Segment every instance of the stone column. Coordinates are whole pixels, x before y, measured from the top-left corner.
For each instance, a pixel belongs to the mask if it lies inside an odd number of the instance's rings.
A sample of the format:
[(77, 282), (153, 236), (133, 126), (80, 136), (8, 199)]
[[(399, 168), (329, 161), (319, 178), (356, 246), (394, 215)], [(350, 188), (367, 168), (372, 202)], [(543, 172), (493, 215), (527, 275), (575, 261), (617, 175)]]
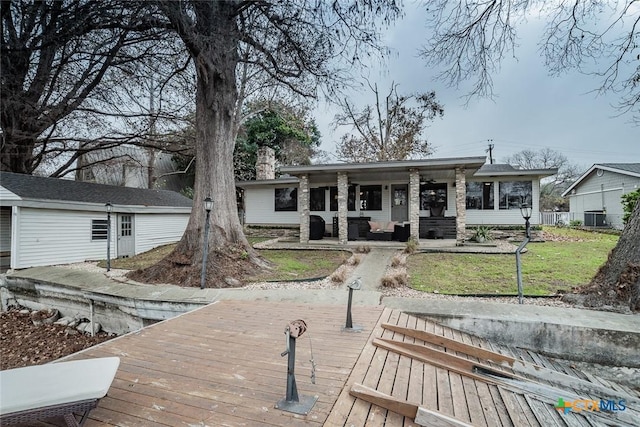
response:
[(410, 238), (419, 241), (419, 222), (420, 200), (420, 180), (419, 171), (416, 169), (409, 169), (409, 202), (408, 206), (409, 210), (410, 232)]
[(338, 235), (340, 244), (347, 244), (348, 238), (348, 221), (347, 223), (348, 207), (347, 203), (348, 197), (348, 177), (346, 172), (338, 172), (337, 176), (338, 196)]
[(310, 203), (309, 198), (310, 194), (309, 189), (309, 179), (308, 174), (304, 174), (299, 177), (299, 191), (298, 198), (300, 214), (300, 243), (305, 244), (309, 243), (310, 221), (309, 217), (310, 213)]
[(465, 167), (456, 167), (455, 172), (456, 198), (456, 246), (462, 246), (465, 240), (466, 224), (466, 188)]

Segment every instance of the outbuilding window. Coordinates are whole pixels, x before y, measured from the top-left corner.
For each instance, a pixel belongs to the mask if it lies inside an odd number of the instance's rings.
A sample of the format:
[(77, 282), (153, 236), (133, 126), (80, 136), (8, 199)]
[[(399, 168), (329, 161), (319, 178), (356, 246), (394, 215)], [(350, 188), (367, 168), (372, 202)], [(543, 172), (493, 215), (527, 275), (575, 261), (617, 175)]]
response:
[(490, 210), (494, 209), (494, 182), (466, 182), (466, 209)]
[(102, 240), (107, 240), (107, 234), (108, 230), (107, 225), (107, 220), (99, 220), (92, 220), (91, 227), (91, 241)]

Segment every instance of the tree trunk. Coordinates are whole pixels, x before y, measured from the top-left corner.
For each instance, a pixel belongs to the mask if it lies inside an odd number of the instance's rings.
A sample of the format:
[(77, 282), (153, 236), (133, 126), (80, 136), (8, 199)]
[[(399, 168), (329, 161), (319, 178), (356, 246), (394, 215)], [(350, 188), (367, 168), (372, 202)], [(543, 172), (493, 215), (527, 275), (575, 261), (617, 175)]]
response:
[(587, 299), (588, 305), (599, 305), (610, 302), (621, 302), (628, 304), (632, 311), (640, 311), (640, 203), (637, 203), (628, 221), (616, 246), (610, 253), (607, 261), (598, 271), (590, 283), (584, 290), (590, 294)]
[(215, 31), (215, 42), (212, 35), (198, 34), (201, 38), (197, 49), (190, 49), (197, 70), (196, 111), (196, 138), (195, 147), (196, 165), (193, 207), (185, 233), (174, 251), (158, 264), (136, 274), (136, 278), (156, 282), (170, 282), (186, 286), (199, 286), (202, 265), (205, 221), (204, 198), (211, 197), (214, 203), (211, 214), (206, 282), (206, 287), (223, 287), (232, 286), (245, 275), (267, 265), (247, 241), (238, 217), (233, 166), (233, 154), (236, 136), (235, 115), (237, 97), (236, 78), (238, 35), (232, 2), (206, 2), (198, 5), (206, 10), (208, 23), (199, 27), (201, 31)]

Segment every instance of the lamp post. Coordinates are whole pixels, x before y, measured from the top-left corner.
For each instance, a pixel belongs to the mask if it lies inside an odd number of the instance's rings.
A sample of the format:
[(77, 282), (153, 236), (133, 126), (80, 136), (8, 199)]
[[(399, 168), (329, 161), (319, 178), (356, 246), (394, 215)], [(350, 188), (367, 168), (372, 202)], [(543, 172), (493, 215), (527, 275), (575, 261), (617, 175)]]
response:
[(206, 273), (207, 260), (208, 252), (208, 240), (210, 217), (210, 213), (213, 207), (213, 202), (210, 197), (206, 197), (204, 201), (204, 207), (206, 211), (206, 215), (204, 233), (203, 252), (203, 256), (201, 276), (201, 289), (204, 289), (205, 285)]
[(517, 280), (518, 292), (519, 304), (523, 304), (523, 288), (522, 281), (521, 264), (521, 260), (520, 256), (521, 252), (530, 240), (530, 220), (532, 211), (530, 206), (525, 203), (521, 205), (520, 209), (523, 219), (525, 219), (525, 237), (523, 241), (516, 250), (516, 258)]
[(105, 207), (107, 214), (107, 271), (110, 271), (111, 263), (110, 264), (111, 238), (111, 214), (113, 206), (110, 202), (105, 203)]

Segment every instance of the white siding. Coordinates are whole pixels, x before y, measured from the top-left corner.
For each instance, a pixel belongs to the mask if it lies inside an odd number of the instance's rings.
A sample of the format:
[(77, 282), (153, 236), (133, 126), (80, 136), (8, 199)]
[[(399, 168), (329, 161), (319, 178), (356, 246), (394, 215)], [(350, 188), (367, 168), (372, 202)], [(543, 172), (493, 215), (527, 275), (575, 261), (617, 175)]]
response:
[(0, 185), (0, 202), (14, 201), (21, 200), (21, 198), (14, 193), (8, 190)]
[(11, 249), (11, 207), (6, 208), (4, 207), (0, 209), (0, 252), (9, 252)]
[(299, 199), (298, 202), (298, 211), (292, 211), (288, 212), (284, 211), (275, 211), (275, 187), (254, 188), (247, 188), (245, 191), (245, 223), (251, 225), (271, 224), (284, 225), (299, 225), (300, 221), (299, 206)]
[(189, 218), (189, 214), (138, 214), (134, 215), (135, 249), (136, 254), (141, 253), (162, 245), (176, 242), (180, 240), (186, 228)]
[[(12, 268), (21, 268), (77, 262), (106, 258), (106, 252), (107, 240), (91, 241), (91, 223), (93, 219), (104, 220), (106, 215), (95, 213), (60, 210), (50, 210), (27, 208), (20, 208), (17, 234), (20, 238), (16, 245), (18, 253), (12, 254)], [(111, 255), (115, 257), (115, 228), (112, 220), (112, 236)]]
[[(488, 210), (466, 209), (466, 223), (468, 226), (481, 225), (523, 225), (524, 221), (519, 209), (499, 209), (499, 182), (520, 181), (524, 181), (515, 177), (507, 177), (497, 180), (487, 179), (482, 182), (494, 182), (494, 210)], [(540, 189), (539, 180), (532, 180), (532, 216), (529, 224), (536, 225), (540, 223), (539, 207)]]

